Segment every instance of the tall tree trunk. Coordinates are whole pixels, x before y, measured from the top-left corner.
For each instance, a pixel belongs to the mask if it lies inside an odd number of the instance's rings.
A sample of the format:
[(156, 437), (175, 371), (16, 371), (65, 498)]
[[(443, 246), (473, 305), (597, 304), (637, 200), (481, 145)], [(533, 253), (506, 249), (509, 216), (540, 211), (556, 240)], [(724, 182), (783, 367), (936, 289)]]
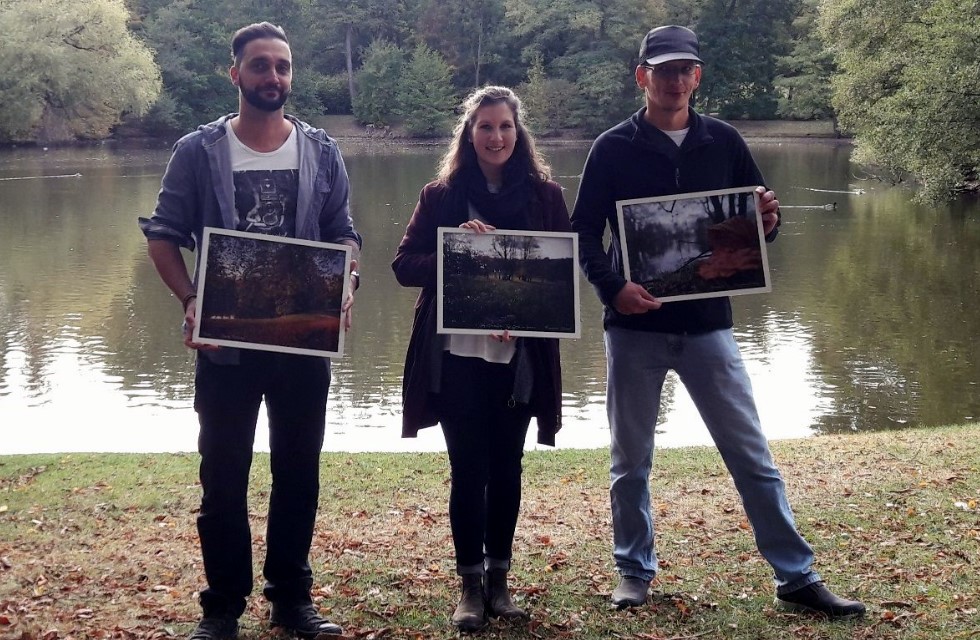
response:
[(352, 54), (352, 47), (353, 25), (348, 23), (345, 36), (345, 52), (349, 92), (352, 109), (354, 104), (356, 92), (355, 88), (353, 67)]
[(480, 77), (482, 57), (483, 24), (483, 15), (481, 14), (478, 25), (478, 35), (475, 64), (475, 73), (474, 88), (478, 88), (480, 85)]

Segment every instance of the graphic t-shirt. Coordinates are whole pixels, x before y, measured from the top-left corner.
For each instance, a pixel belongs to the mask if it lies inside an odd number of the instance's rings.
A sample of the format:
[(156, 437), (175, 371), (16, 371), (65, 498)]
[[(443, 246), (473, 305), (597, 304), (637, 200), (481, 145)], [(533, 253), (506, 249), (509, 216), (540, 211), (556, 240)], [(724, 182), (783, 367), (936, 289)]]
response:
[(295, 238), (297, 192), (298, 188), (298, 155), (297, 132), (295, 126), (284, 144), (277, 150), (270, 152), (257, 152), (248, 147), (236, 137), (229, 119), (225, 125), (230, 144), (236, 218), (236, 230)]

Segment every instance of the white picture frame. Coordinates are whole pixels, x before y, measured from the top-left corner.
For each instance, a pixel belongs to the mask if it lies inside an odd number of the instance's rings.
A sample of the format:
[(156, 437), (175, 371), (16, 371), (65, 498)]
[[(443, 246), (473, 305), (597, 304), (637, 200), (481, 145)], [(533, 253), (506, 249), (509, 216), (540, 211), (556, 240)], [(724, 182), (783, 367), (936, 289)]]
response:
[(668, 196), (623, 200), (616, 203), (624, 272), (626, 278), (641, 285), (662, 302), (771, 292), (771, 279), (756, 186), (679, 194)]
[(483, 335), (498, 334), (506, 330), (515, 337), (579, 338), (581, 334), (581, 302), (578, 261), (578, 234), (571, 232), (497, 230), (483, 233), (452, 227), (440, 227), (438, 231), (437, 284), (437, 332), (441, 334), (460, 334)]
[(341, 308), (350, 293), (351, 246), (207, 227), (202, 240), (196, 304), (197, 312), (192, 340), (203, 344), (325, 357), (343, 356), (345, 333)]

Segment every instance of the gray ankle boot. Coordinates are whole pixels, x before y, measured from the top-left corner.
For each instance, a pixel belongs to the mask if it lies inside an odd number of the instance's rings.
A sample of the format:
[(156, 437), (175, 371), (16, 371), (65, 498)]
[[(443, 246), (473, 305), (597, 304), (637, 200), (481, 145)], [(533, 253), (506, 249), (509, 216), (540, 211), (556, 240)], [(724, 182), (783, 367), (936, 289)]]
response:
[(477, 631), (487, 626), (487, 619), (484, 601), (484, 577), (482, 573), (461, 574), (462, 588), (461, 598), (452, 616), (452, 622), (462, 631)]
[(509, 620), (524, 619), (528, 618), (527, 613), (513, 603), (509, 591), (507, 581), (507, 569), (488, 569), (484, 581), (484, 592), (488, 611), (488, 615)]

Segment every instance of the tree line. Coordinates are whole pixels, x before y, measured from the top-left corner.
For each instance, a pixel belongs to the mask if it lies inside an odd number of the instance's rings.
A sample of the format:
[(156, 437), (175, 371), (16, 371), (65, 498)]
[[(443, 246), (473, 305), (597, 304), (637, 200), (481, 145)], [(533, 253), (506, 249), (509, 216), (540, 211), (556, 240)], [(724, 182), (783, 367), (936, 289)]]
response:
[(268, 241), (217, 234), (211, 236), (208, 257), (207, 289), (202, 316), (214, 317), (219, 316), (246, 318), (269, 318), (309, 312), (339, 312), (343, 294), (345, 253), (338, 251), (326, 251), (311, 247), (293, 244), (286, 245)]
[(414, 136), (443, 136), (452, 125), (454, 107), (466, 91), (489, 82), (515, 87), (526, 102), (529, 123), (539, 136), (571, 131), (593, 136), (641, 106), (632, 77), (639, 42), (648, 27), (669, 23), (688, 25), (700, 34), (706, 69), (694, 106), (725, 119), (832, 119), (857, 142), (857, 157), (893, 180), (917, 179), (927, 197), (946, 197), (975, 180), (980, 159), (980, 4), (975, 0), (303, 0), (0, 0), (0, 83), (6, 108), (0, 113), (0, 142), (96, 139), (125, 134), (173, 137), (236, 107), (236, 96), (227, 83), (230, 34), (248, 22), (267, 20), (283, 26), (289, 36), (296, 68), (290, 111), (311, 121), (324, 114), (352, 114), (360, 123), (383, 127), (400, 124)]

